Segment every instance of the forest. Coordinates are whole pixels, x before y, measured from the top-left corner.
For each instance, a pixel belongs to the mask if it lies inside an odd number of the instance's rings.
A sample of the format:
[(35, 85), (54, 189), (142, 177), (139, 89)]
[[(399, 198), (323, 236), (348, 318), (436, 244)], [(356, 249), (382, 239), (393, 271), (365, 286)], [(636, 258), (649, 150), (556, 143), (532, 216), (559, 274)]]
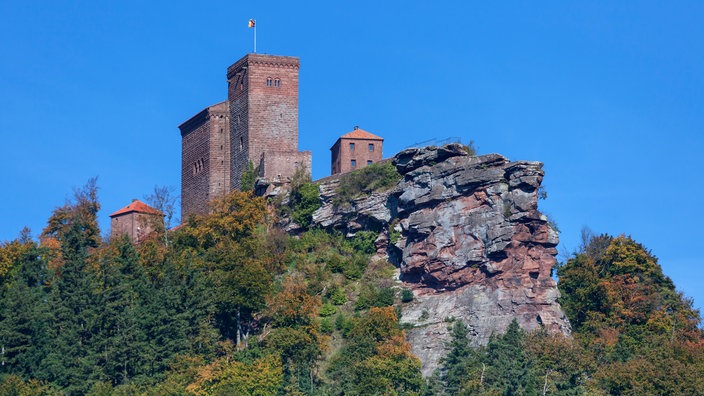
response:
[(399, 320), (402, 305), (413, 301), (414, 294), (393, 279), (395, 268), (383, 259), (373, 258), (375, 232), (359, 232), (353, 238), (312, 228), (294, 237), (277, 228), (277, 215), (286, 210), (295, 215), (310, 213), (305, 192), (311, 189), (306, 182), (287, 204), (269, 202), (248, 192), (234, 192), (214, 203), (211, 215), (188, 218), (182, 225), (168, 232), (163, 226), (136, 246), (126, 237), (103, 238), (96, 219), (100, 207), (95, 179), (75, 191), (72, 201), (55, 209), (38, 238), (26, 230), (0, 246), (0, 395), (676, 395), (697, 395), (704, 389), (704, 341), (700, 315), (691, 300), (679, 293), (649, 250), (628, 236), (594, 235), (585, 231), (581, 248), (555, 268), (562, 306), (572, 325), (571, 338), (541, 331), (527, 333), (513, 322), (504, 334), (495, 334), (484, 348), (470, 348), (467, 327), (460, 321), (447, 320), (453, 336), (441, 368), (428, 378), (421, 377), (420, 362), (412, 353)]

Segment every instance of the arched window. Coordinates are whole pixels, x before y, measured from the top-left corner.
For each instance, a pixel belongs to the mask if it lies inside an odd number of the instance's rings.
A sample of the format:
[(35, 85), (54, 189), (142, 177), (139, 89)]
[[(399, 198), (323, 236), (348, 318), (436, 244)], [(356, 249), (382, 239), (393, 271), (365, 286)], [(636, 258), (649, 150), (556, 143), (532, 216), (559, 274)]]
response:
[(280, 79), (279, 78), (275, 78), (277, 79), (274, 79), (274, 87), (280, 87), (281, 83)]
[(266, 85), (267, 87), (271, 87), (273, 84), (273, 79), (271, 77), (267, 77), (266, 81)]

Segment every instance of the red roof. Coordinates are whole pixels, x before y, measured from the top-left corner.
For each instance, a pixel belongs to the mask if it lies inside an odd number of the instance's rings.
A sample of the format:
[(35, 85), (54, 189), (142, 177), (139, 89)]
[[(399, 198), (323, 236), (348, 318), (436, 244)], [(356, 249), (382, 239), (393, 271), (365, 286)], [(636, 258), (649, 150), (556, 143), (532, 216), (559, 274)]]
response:
[(358, 128), (355, 128), (354, 130), (348, 133), (341, 136), (340, 138), (355, 139), (378, 140), (384, 140), (384, 139), (380, 137)]
[(115, 217), (120, 215), (129, 213), (133, 212), (160, 215), (164, 215), (160, 211), (138, 200), (134, 200), (132, 203), (121, 209), (109, 215), (109, 217)]

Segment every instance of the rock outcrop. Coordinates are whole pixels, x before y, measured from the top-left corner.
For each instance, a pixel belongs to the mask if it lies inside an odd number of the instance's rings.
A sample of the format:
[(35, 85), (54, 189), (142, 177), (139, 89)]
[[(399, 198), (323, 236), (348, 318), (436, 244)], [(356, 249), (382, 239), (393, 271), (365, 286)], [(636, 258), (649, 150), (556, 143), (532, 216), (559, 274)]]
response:
[(363, 229), (381, 230), (377, 246), (400, 270), (400, 282), (415, 293), (414, 301), (403, 305), (401, 321), (414, 326), (406, 332), (415, 354), (421, 358), (424, 375), (432, 373), (445, 353), (445, 343), (450, 340), (449, 322), (460, 319), (469, 326), (473, 345), (485, 345), (491, 334), (503, 332), (512, 320), (516, 319), (521, 327), (531, 330), (543, 327), (552, 332), (569, 333), (569, 324), (557, 301), (559, 294), (551, 273), (556, 261), (558, 235), (537, 208), (540, 185), (544, 174), (541, 162), (511, 161), (497, 154), (469, 156), (461, 144), (404, 150), (391, 160), (403, 178), (393, 189), (357, 197), (351, 204), (337, 207), (332, 203), (339, 180), (331, 178), (321, 182), (322, 207), (313, 215), (313, 224), (351, 234)]

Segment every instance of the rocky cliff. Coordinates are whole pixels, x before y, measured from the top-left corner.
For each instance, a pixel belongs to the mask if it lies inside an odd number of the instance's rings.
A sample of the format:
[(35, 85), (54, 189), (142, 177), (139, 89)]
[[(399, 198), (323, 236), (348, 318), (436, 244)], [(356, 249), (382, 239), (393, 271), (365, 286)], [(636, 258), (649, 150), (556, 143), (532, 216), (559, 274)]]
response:
[(450, 340), (449, 322), (460, 319), (469, 326), (473, 345), (485, 345), (492, 333), (502, 332), (515, 317), (524, 329), (532, 330), (543, 327), (552, 332), (569, 333), (569, 324), (556, 300), (560, 296), (550, 272), (556, 262), (558, 236), (537, 208), (539, 189), (544, 173), (540, 162), (512, 161), (496, 154), (469, 157), (463, 145), (454, 145), (405, 150), (393, 157), (392, 162), (403, 178), (396, 186), (386, 191), (369, 192), (344, 205), (333, 203), (340, 179), (328, 178), (319, 183), (323, 206), (313, 214), (313, 225), (334, 229), (350, 234), (366, 229), (379, 230), (378, 252), (399, 268), (399, 281), (414, 292), (415, 300), (402, 306), (402, 322), (413, 326), (406, 332), (415, 354), (422, 359), (424, 376), (432, 373), (445, 353), (445, 343)]

